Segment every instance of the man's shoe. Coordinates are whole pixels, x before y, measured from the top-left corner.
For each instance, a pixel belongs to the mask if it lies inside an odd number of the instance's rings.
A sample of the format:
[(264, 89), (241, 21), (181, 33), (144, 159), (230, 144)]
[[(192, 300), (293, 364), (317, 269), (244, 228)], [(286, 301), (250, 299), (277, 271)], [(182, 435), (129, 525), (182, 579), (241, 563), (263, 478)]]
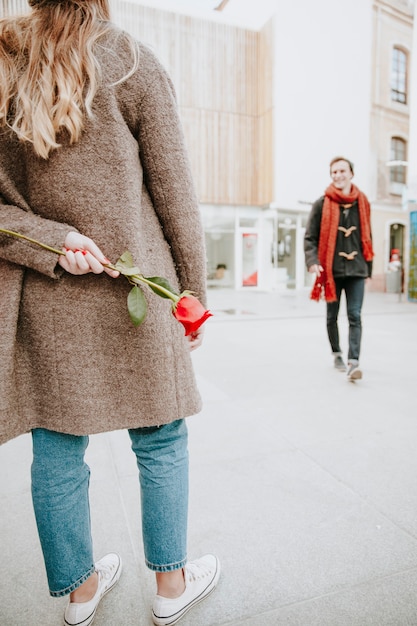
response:
[(338, 354), (334, 356), (334, 366), (338, 371), (345, 372), (347, 371), (347, 369), (346, 365), (341, 356), (341, 355)]
[(212, 592), (216, 586), (220, 575), (220, 564), (218, 560), (214, 555), (208, 554), (197, 560), (186, 564), (184, 568), (185, 591), (179, 597), (171, 599), (156, 595), (152, 609), (152, 616), (154, 624), (158, 626), (169, 626), (178, 622), (185, 614), (189, 610), (199, 602), (206, 598)]
[(121, 575), (122, 565), (120, 557), (117, 554), (111, 553), (104, 557), (95, 564), (95, 569), (98, 574), (98, 587), (94, 596), (90, 601), (79, 603), (69, 602), (65, 612), (64, 621), (65, 626), (89, 626), (93, 621), (99, 602), (106, 593), (111, 590), (118, 581)]
[(359, 380), (362, 378), (362, 372), (357, 363), (353, 363), (349, 365), (349, 368), (347, 376), (348, 376), (348, 380), (352, 381)]

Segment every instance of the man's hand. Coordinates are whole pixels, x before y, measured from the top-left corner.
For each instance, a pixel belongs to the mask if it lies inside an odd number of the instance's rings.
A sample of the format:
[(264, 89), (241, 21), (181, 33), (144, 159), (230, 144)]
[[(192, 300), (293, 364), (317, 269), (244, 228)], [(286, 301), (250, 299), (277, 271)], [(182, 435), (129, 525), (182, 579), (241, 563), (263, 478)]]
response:
[(318, 278), (324, 270), (324, 269), (321, 265), (317, 264), (314, 264), (308, 268), (308, 271), (317, 275)]

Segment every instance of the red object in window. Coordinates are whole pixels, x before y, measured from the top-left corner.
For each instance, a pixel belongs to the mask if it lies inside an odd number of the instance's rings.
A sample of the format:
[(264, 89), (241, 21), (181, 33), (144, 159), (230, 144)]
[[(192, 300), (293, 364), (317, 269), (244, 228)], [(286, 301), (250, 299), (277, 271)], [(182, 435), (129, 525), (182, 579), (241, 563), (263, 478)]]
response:
[(248, 276), (243, 278), (243, 286), (257, 286), (258, 282), (258, 273), (256, 270), (254, 273)]

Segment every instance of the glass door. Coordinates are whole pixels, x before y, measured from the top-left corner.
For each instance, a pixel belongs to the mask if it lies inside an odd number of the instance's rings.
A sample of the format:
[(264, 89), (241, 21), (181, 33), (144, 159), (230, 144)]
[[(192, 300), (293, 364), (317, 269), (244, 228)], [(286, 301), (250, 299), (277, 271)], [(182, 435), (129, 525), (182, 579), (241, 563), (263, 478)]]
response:
[(258, 285), (259, 258), (258, 245), (258, 232), (247, 232), (243, 231), (241, 234), (241, 251), (242, 273), (242, 287), (257, 287)]

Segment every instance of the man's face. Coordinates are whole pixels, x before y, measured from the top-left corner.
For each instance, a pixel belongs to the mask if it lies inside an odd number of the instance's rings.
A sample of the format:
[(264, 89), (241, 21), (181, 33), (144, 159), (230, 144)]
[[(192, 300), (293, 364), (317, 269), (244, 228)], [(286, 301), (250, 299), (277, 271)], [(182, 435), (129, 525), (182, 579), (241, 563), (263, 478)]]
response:
[(334, 163), (333, 164), (330, 171), (334, 186), (345, 193), (349, 193), (351, 188), (351, 182), (353, 175), (350, 168), (349, 163), (343, 160), (341, 160)]

